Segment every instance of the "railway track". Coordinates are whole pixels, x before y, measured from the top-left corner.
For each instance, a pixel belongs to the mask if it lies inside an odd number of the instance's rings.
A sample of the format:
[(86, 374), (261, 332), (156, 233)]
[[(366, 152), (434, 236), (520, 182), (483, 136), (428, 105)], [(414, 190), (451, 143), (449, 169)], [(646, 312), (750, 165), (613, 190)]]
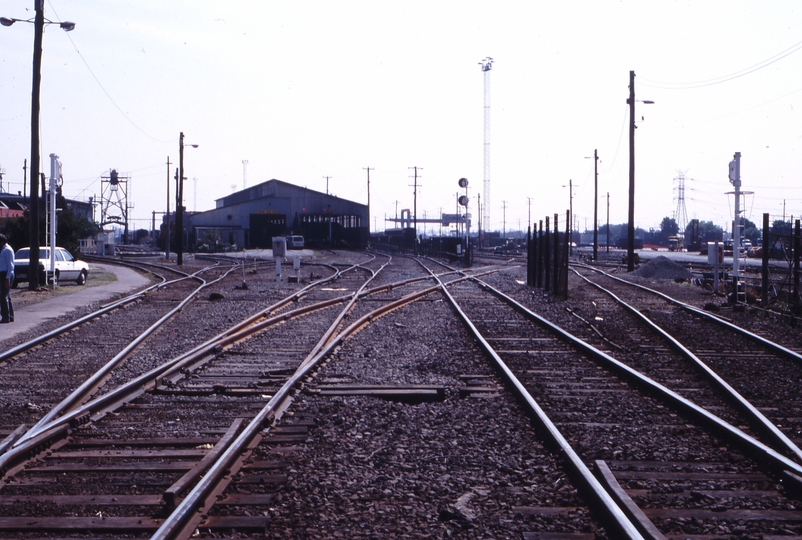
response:
[[(495, 325), (503, 324), (505, 337), (488, 339), (513, 370), (516, 365), (522, 381), (547, 413), (552, 412), (561, 431), (586, 464), (594, 464), (600, 477), (619, 480), (631, 490), (622, 490), (664, 536), (712, 538), (717, 534), (773, 530), (788, 532), (799, 525), (802, 516), (789, 498), (792, 490), (778, 486), (789, 477), (787, 470), (799, 471), (797, 463), (760, 443), (737, 427), (713, 417), (710, 411), (696, 407), (692, 401), (620, 363), (605, 353), (593, 352), (586, 344), (566, 350), (565, 333), (559, 340), (534, 328), (531, 321), (539, 318), (521, 306), (502, 317), (485, 314), (489, 302), (481, 301), (475, 289), (456, 296), (482, 331), (490, 333)], [(649, 356), (654, 363), (662, 359), (664, 352), (652, 347)], [(673, 380), (669, 374), (664, 382), (688, 383), (685, 374)], [(579, 359), (576, 354), (577, 347), (591, 357)], [(658, 372), (668, 369), (662, 364), (651, 371)], [(540, 359), (533, 370), (532, 357)]]
[[(279, 388), (291, 374), (330, 342), (350, 308), (346, 309), (331, 324), (324, 308), (354, 300), (356, 290), (364, 287), (375, 271), (362, 264), (333, 276), (331, 287), (309, 286), (278, 302), (266, 310), (235, 326), (209, 342), (67, 414), (50, 414), (25, 434), (6, 443), (9, 449), (0, 459), (0, 465), (10, 477), (4, 482), (7, 492), (37, 484), (37, 474), (67, 474), (68, 470), (81, 478), (81, 493), (96, 490), (89, 499), (73, 494), (85, 502), (98, 493), (103, 495), (109, 483), (100, 479), (105, 473), (130, 474), (139, 471), (149, 475), (186, 469), (187, 463), (164, 464), (165, 457), (196, 457), (201, 454), (209, 456), (189, 469), (206, 471), (216, 454), (224, 450), (247, 420), (258, 427), (265, 419), (254, 418), (253, 403), (269, 399), (272, 393), (288, 392)], [(64, 521), (56, 517), (34, 521), (10, 517), (0, 520), (0, 530), (28, 530), (84, 528), (100, 532), (150, 530), (173, 508), (177, 495), (168, 489), (155, 509), (151, 508), (145, 520), (141, 514), (129, 515), (131, 507), (142, 506), (148, 499), (110, 497), (113, 518), (106, 513), (102, 520), (86, 516)], [(166, 437), (123, 437), (131, 431), (131, 417), (138, 410), (145, 411), (146, 418), (152, 415), (171, 418), (164, 425), (142, 422), (140, 429), (170, 435)], [(188, 443), (183, 440), (187, 434), (169, 430), (181, 417), (196, 419), (200, 413), (206, 428), (194, 427)], [(108, 438), (98, 437), (96, 423), (100, 418), (115, 419), (124, 414), (129, 427), (107, 426)], [(36, 454), (44, 443), (53, 444), (43, 467), (28, 467), (30, 454)], [(218, 439), (218, 418), (238, 418), (226, 431), (228, 435)], [(87, 422), (93, 435), (86, 449), (80, 441), (83, 422)], [(329, 328), (315, 345), (310, 328)], [(268, 317), (293, 302), (301, 306), (277, 316)], [(50, 499), (27, 494), (21, 500), (31, 503)], [(128, 452), (118, 450), (121, 437), (135, 449)], [(146, 455), (160, 462), (151, 467), (138, 461)], [(72, 427), (71, 437), (51, 443), (52, 435), (63, 436)], [(150, 484), (147, 480), (126, 482), (137, 489)], [(110, 465), (104, 461), (116, 457), (131, 463)], [(215, 451), (206, 452), (210, 438), (217, 442)], [(276, 414), (275, 405), (263, 415), (268, 420)], [(56, 511), (69, 514), (76, 507), (68, 505)], [(241, 351), (238, 344), (247, 338), (248, 350)], [(270, 333), (263, 330), (272, 326), (280, 326), (280, 330)], [(127, 499), (128, 504), (120, 508), (112, 503)], [(186, 450), (185, 445), (200, 445), (200, 449)], [(93, 509), (96, 515), (104, 515), (103, 509)], [(95, 467), (88, 465), (96, 459), (101, 461)], [(161, 403), (143, 403), (149, 398)], [(59, 478), (68, 484), (77, 481)], [(193, 375), (201, 367), (205, 373)], [(198, 437), (202, 430), (208, 438)], [(77, 468), (73, 460), (81, 460)], [(128, 401), (138, 399), (135, 405)]]
[[(372, 537), (376, 535), (502, 537), (538, 539), (746, 537), (750, 534), (800, 535), (802, 520), (782, 481), (802, 471), (787, 448), (779, 452), (758, 441), (760, 429), (738, 428), (612, 357), (621, 350), (604, 352), (588, 344), (569, 342), (570, 335), (478, 280), (513, 281), (509, 276), (489, 276), (499, 268), (473, 269), (472, 278), (427, 261), (428, 272), (411, 260), (355, 255), (331, 275), (307, 286), (256, 285), (272, 302), (167, 358), (152, 368), (39, 425), (38, 432), (12, 434), (0, 454), (0, 469), (5, 471), (0, 489), (0, 537), (21, 538), (37, 534), (69, 535), (77, 531), (94, 538), (142, 537), (159, 538), (220, 537)], [(737, 408), (713, 396), (707, 406), (724, 417), (739, 418)], [(233, 272), (217, 286), (231, 287)]]

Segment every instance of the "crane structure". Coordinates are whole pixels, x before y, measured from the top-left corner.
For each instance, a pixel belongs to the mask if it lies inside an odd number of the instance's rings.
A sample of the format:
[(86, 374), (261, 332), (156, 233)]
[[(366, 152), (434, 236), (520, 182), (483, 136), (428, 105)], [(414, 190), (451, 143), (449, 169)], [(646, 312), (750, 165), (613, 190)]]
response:
[(129, 195), (128, 193), (130, 177), (126, 176), (120, 175), (116, 169), (111, 169), (108, 176), (101, 176), (101, 227), (112, 224), (118, 225), (123, 227), (123, 242), (127, 244), (128, 240), (129, 226), (128, 222), (129, 210), (134, 206), (128, 203)]
[(483, 157), (483, 207), (481, 215), (481, 222), (486, 230), (490, 225), (490, 152), (490, 72), (494, 61), (492, 57), (487, 57), (479, 63), (483, 72), (484, 78), (484, 134)]

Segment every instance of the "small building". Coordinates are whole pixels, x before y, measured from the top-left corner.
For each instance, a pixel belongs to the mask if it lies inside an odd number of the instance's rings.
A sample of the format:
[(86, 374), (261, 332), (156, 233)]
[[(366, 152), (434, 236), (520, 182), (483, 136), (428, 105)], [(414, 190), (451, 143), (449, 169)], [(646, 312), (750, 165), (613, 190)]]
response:
[(314, 247), (363, 248), (368, 244), (368, 206), (278, 180), (272, 179), (216, 200), (216, 208), (206, 211), (185, 214), (186, 228), (184, 236), (188, 249), (193, 250), (205, 246), (215, 251), (224, 245), (234, 249), (251, 248), (271, 248), (273, 236), (302, 235), (307, 246)]
[[(29, 206), (29, 197), (22, 195), (22, 193), (12, 194), (13, 193), (0, 192), (0, 218), (9, 219), (14, 219), (23, 217), (25, 211)], [(91, 198), (87, 201), (82, 201), (64, 198), (63, 203), (66, 207), (71, 209), (76, 217), (82, 217), (93, 222), (93, 201)], [(40, 212), (45, 212), (45, 198), (40, 192)], [(63, 200), (59, 197), (59, 201)], [(61, 209), (61, 202), (59, 206)]]

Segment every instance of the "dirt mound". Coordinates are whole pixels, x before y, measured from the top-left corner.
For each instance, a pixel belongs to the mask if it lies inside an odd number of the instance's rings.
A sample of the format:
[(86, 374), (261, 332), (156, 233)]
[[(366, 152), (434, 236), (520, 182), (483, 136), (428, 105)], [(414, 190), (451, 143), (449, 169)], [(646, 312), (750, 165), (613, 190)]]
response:
[(683, 279), (690, 279), (693, 275), (691, 271), (681, 266), (664, 256), (659, 256), (650, 260), (632, 273), (635, 276), (652, 279), (668, 279), (672, 280)]

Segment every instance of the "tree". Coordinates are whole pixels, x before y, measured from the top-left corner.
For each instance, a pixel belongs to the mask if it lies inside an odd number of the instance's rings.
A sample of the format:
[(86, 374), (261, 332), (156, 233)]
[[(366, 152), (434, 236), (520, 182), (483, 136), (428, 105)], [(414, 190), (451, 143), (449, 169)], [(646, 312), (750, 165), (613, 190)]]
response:
[(676, 236), (679, 230), (679, 226), (674, 218), (664, 217), (660, 225), (660, 233), (659, 235), (658, 244), (663, 245), (667, 245), (669, 237)]
[(790, 236), (792, 233), (792, 226), (790, 222), (781, 220), (775, 220), (772, 225), (769, 232), (773, 235), (779, 235)]
[[(709, 235), (715, 235), (719, 236), (723, 233), (723, 229), (711, 221), (699, 221), (698, 229), (700, 241), (704, 242), (707, 241)], [(691, 224), (689, 223), (685, 230), (685, 237), (690, 239), (691, 233)]]

